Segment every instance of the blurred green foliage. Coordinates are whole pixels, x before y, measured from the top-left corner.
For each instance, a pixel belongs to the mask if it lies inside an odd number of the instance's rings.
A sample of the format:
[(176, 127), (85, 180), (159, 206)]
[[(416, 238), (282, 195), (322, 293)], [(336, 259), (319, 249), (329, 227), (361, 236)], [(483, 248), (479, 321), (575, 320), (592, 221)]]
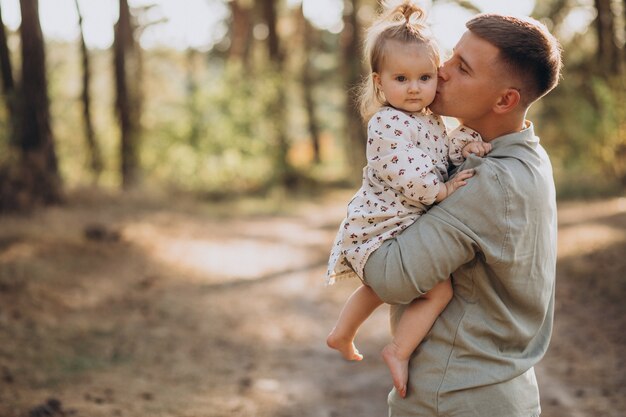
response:
[[(144, 183), (212, 194), (243, 194), (266, 190), (273, 185), (276, 127), (271, 105), (281, 88), (286, 90), (287, 132), (291, 146), (289, 157), (300, 174), (317, 182), (337, 182), (356, 168), (347, 166), (345, 155), (343, 106), (348, 94), (341, 81), (339, 35), (321, 31), (309, 58), (315, 74), (313, 92), (316, 108), (316, 119), (321, 131), (322, 163), (314, 165), (302, 94), (301, 73), (303, 60), (302, 51), (292, 44), (283, 75), (271, 70), (263, 53), (263, 41), (254, 41), (250, 61), (246, 65), (228, 59), (224, 53), (159, 49), (143, 50), (144, 74), (141, 82), (144, 96), (142, 121), (141, 165)], [(563, 79), (558, 88), (532, 107), (529, 115), (554, 163), (559, 195), (565, 197), (624, 193), (626, 182), (626, 91), (624, 76), (607, 76), (593, 66), (594, 50), (593, 34), (589, 30), (565, 45), (565, 67)], [(78, 44), (47, 42), (47, 56), (53, 128), (63, 180), (68, 187), (90, 184), (95, 181), (89, 168), (80, 101), (81, 83), (81, 67)], [(92, 50), (92, 103), (96, 137), (106, 166), (97, 183), (105, 187), (119, 187), (119, 131), (114, 111), (114, 91), (111, 50)], [(7, 158), (8, 123), (4, 106), (0, 106), (0, 154)]]
[[(273, 158), (275, 150), (275, 118), (270, 114), (271, 104), (281, 88), (287, 89), (288, 133), (293, 151), (294, 164), (303, 175), (321, 178), (335, 178), (343, 176), (343, 156), (337, 151), (341, 146), (342, 113), (338, 112), (344, 98), (338, 77), (328, 77), (314, 89), (318, 101), (318, 121), (330, 143), (325, 148), (324, 160), (320, 167), (312, 166), (301, 94), (295, 74), (289, 77), (274, 73), (262, 59), (251, 68), (195, 51), (160, 50), (144, 50), (144, 76), (143, 83), (144, 105), (142, 119), (141, 163), (144, 183), (212, 194), (242, 194), (265, 190), (273, 185)], [(80, 63), (75, 45), (54, 43), (48, 46), (49, 83), (54, 133), (64, 182), (70, 187), (88, 184), (92, 180), (83, 130), (80, 97)], [(119, 130), (113, 110), (114, 99), (111, 51), (91, 51), (93, 74), (92, 93), (96, 136), (104, 158), (105, 169), (99, 181), (100, 186), (117, 188), (120, 183), (118, 163)], [(322, 55), (317, 64), (324, 70), (329, 57)]]
[(175, 80), (174, 74), (161, 78), (160, 83), (179, 82), (178, 88), (183, 94), (164, 94), (163, 87), (159, 93), (156, 85), (148, 90), (151, 96), (150, 107), (146, 109), (143, 155), (143, 167), (160, 182), (169, 182), (183, 188), (210, 191), (229, 190), (236, 193), (253, 190), (261, 186), (271, 177), (272, 169), (270, 157), (274, 127), (266, 109), (276, 93), (279, 80), (271, 74), (259, 74), (259, 78), (251, 77), (240, 67), (222, 67), (210, 66), (207, 71), (193, 78)]
[(626, 81), (623, 76), (605, 76), (593, 71), (584, 64), (576, 68), (565, 68), (563, 79), (556, 89), (534, 106), (529, 117), (535, 122), (543, 143), (550, 155), (554, 166), (558, 195), (563, 198), (601, 196), (623, 194), (626, 188)]

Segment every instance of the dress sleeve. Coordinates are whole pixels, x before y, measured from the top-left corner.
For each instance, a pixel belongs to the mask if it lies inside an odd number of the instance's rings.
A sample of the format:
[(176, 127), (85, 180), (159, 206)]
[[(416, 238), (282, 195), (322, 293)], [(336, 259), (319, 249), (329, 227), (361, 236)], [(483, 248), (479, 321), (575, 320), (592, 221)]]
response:
[(482, 141), (480, 134), (468, 127), (462, 125), (459, 126), (448, 134), (449, 140), (449, 158), (454, 166), (460, 166), (464, 161), (462, 154), (462, 150), (469, 142)]
[(440, 178), (436, 173), (436, 169), (431, 157), (411, 141), (410, 121), (405, 115), (392, 111), (378, 112), (370, 121), (368, 129), (367, 162), (373, 173), (378, 179), (404, 195), (407, 199), (427, 205), (433, 204), (439, 190)]

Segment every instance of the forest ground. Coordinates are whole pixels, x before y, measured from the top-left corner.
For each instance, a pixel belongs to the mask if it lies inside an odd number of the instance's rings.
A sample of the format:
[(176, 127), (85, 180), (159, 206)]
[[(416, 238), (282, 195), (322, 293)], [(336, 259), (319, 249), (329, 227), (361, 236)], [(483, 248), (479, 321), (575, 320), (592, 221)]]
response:
[[(65, 205), (40, 210), (27, 216), (0, 217), (0, 417), (45, 416), (292, 417), (386, 416), (386, 397), (392, 381), (378, 353), (389, 337), (386, 308), (381, 308), (364, 326), (357, 342), (366, 359), (360, 363), (348, 363), (325, 346), (325, 337), (355, 282), (344, 282), (327, 289), (322, 280), (330, 244), (350, 193), (344, 192), (325, 193), (309, 199), (273, 196), (272, 203), (254, 200), (221, 203), (199, 202), (184, 196), (114, 195), (84, 191), (70, 195)], [(544, 417), (622, 417), (626, 412), (626, 198), (561, 203), (555, 328), (550, 351), (537, 368)]]

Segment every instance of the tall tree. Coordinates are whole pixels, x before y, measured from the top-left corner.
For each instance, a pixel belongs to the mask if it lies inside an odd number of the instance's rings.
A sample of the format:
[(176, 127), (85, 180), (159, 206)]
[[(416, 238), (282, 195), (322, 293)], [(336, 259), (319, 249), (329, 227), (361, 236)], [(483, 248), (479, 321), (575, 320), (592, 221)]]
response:
[[(344, 82), (344, 87), (348, 93), (344, 109), (346, 124), (346, 151), (350, 167), (363, 167), (366, 161), (365, 156), (366, 131), (360, 116), (355, 100), (357, 88), (362, 79), (363, 73), (361, 62), (362, 29), (357, 16), (360, 0), (344, 0), (344, 8), (343, 19), (344, 27), (340, 39), (342, 55), (341, 65)], [(354, 180), (360, 180), (361, 173), (358, 169), (354, 171)]]
[(116, 92), (116, 112), (119, 122), (121, 135), (120, 156), (122, 182), (123, 188), (130, 188), (138, 183), (139, 167), (140, 114), (139, 110), (140, 102), (138, 83), (131, 82), (138, 73), (141, 64), (138, 56), (137, 45), (134, 38), (134, 32), (128, 0), (119, 0), (119, 17), (114, 29), (114, 65)]
[(204, 120), (202, 108), (200, 101), (200, 83), (198, 79), (198, 61), (201, 55), (195, 48), (188, 48), (186, 55), (186, 108), (189, 119), (188, 124), (188, 142), (193, 148), (197, 148), (202, 138), (204, 125)]
[(59, 202), (61, 195), (61, 184), (53, 134), (51, 129), (46, 70), (44, 41), (39, 18), (38, 0), (20, 0), (20, 8), (22, 20), (20, 28), (21, 44), (22, 74), (20, 86), (21, 97), (19, 109), (18, 133), (19, 147), (21, 151), (22, 180), (26, 197), (26, 205), (33, 205), (39, 203), (47, 204)]
[(616, 74), (620, 71), (621, 63), (621, 52), (618, 43), (616, 33), (616, 17), (611, 7), (612, 0), (594, 0), (597, 13), (595, 24), (598, 45), (597, 50), (597, 59), (603, 73)]
[(294, 185), (295, 177), (293, 169), (288, 160), (289, 144), (286, 131), (286, 115), (287, 109), (285, 101), (286, 99), (286, 85), (284, 81), (285, 66), (284, 65), (284, 57), (278, 32), (278, 23), (277, 6), (278, 0), (264, 0), (260, 3), (261, 9), (261, 13), (268, 28), (268, 37), (266, 42), (269, 59), (272, 71), (281, 81), (277, 89), (277, 93), (272, 102), (269, 111), (274, 123), (275, 137), (275, 161), (274, 168), (277, 182), (287, 186)]
[(315, 42), (315, 30), (303, 14), (303, 7), (301, 6), (299, 10), (299, 17), (302, 40), (302, 45), (301, 52), (303, 55), (301, 73), (301, 79), (305, 108), (307, 116), (308, 128), (314, 155), (314, 162), (317, 164), (321, 162), (320, 149), (320, 130), (317, 122), (313, 92), (314, 86), (316, 81), (313, 67), (311, 57)]
[(2, 92), (7, 110), (8, 116), (8, 122), (10, 126), (9, 138), (12, 144), (16, 144), (17, 140), (15, 136), (15, 130), (12, 125), (16, 117), (15, 104), (15, 84), (13, 76), (12, 66), (5, 27), (0, 8), (0, 68), (2, 80)]
[(249, 64), (250, 52), (252, 42), (252, 24), (253, 2), (242, 0), (231, 0), (229, 3), (231, 12), (230, 31), (230, 46), (228, 52), (228, 61), (240, 61), (246, 68)]
[(83, 107), (83, 120), (85, 132), (85, 137), (89, 154), (90, 166), (96, 183), (103, 169), (103, 164), (100, 149), (96, 140), (93, 125), (91, 109), (90, 83), (91, 75), (91, 65), (89, 52), (85, 41), (83, 27), (83, 18), (78, 0), (74, 0), (79, 19), (80, 37), (80, 46), (82, 61), (82, 87), (81, 100)]

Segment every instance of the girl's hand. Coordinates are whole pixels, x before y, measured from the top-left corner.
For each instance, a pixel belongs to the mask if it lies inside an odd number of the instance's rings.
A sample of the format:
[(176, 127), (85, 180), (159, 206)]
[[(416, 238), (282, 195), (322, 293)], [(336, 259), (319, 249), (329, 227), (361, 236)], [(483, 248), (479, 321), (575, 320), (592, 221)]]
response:
[(435, 201), (439, 202), (450, 196), (451, 194), (459, 188), (467, 184), (466, 180), (473, 176), (475, 173), (474, 169), (467, 169), (459, 172), (451, 179), (447, 182), (443, 183), (440, 183), (440, 189)]
[(480, 141), (474, 141), (476, 142), (471, 142), (464, 146), (462, 150), (462, 155), (466, 160), (470, 154), (474, 154), (480, 157), (482, 157), (489, 153), (492, 149), (492, 144)]

